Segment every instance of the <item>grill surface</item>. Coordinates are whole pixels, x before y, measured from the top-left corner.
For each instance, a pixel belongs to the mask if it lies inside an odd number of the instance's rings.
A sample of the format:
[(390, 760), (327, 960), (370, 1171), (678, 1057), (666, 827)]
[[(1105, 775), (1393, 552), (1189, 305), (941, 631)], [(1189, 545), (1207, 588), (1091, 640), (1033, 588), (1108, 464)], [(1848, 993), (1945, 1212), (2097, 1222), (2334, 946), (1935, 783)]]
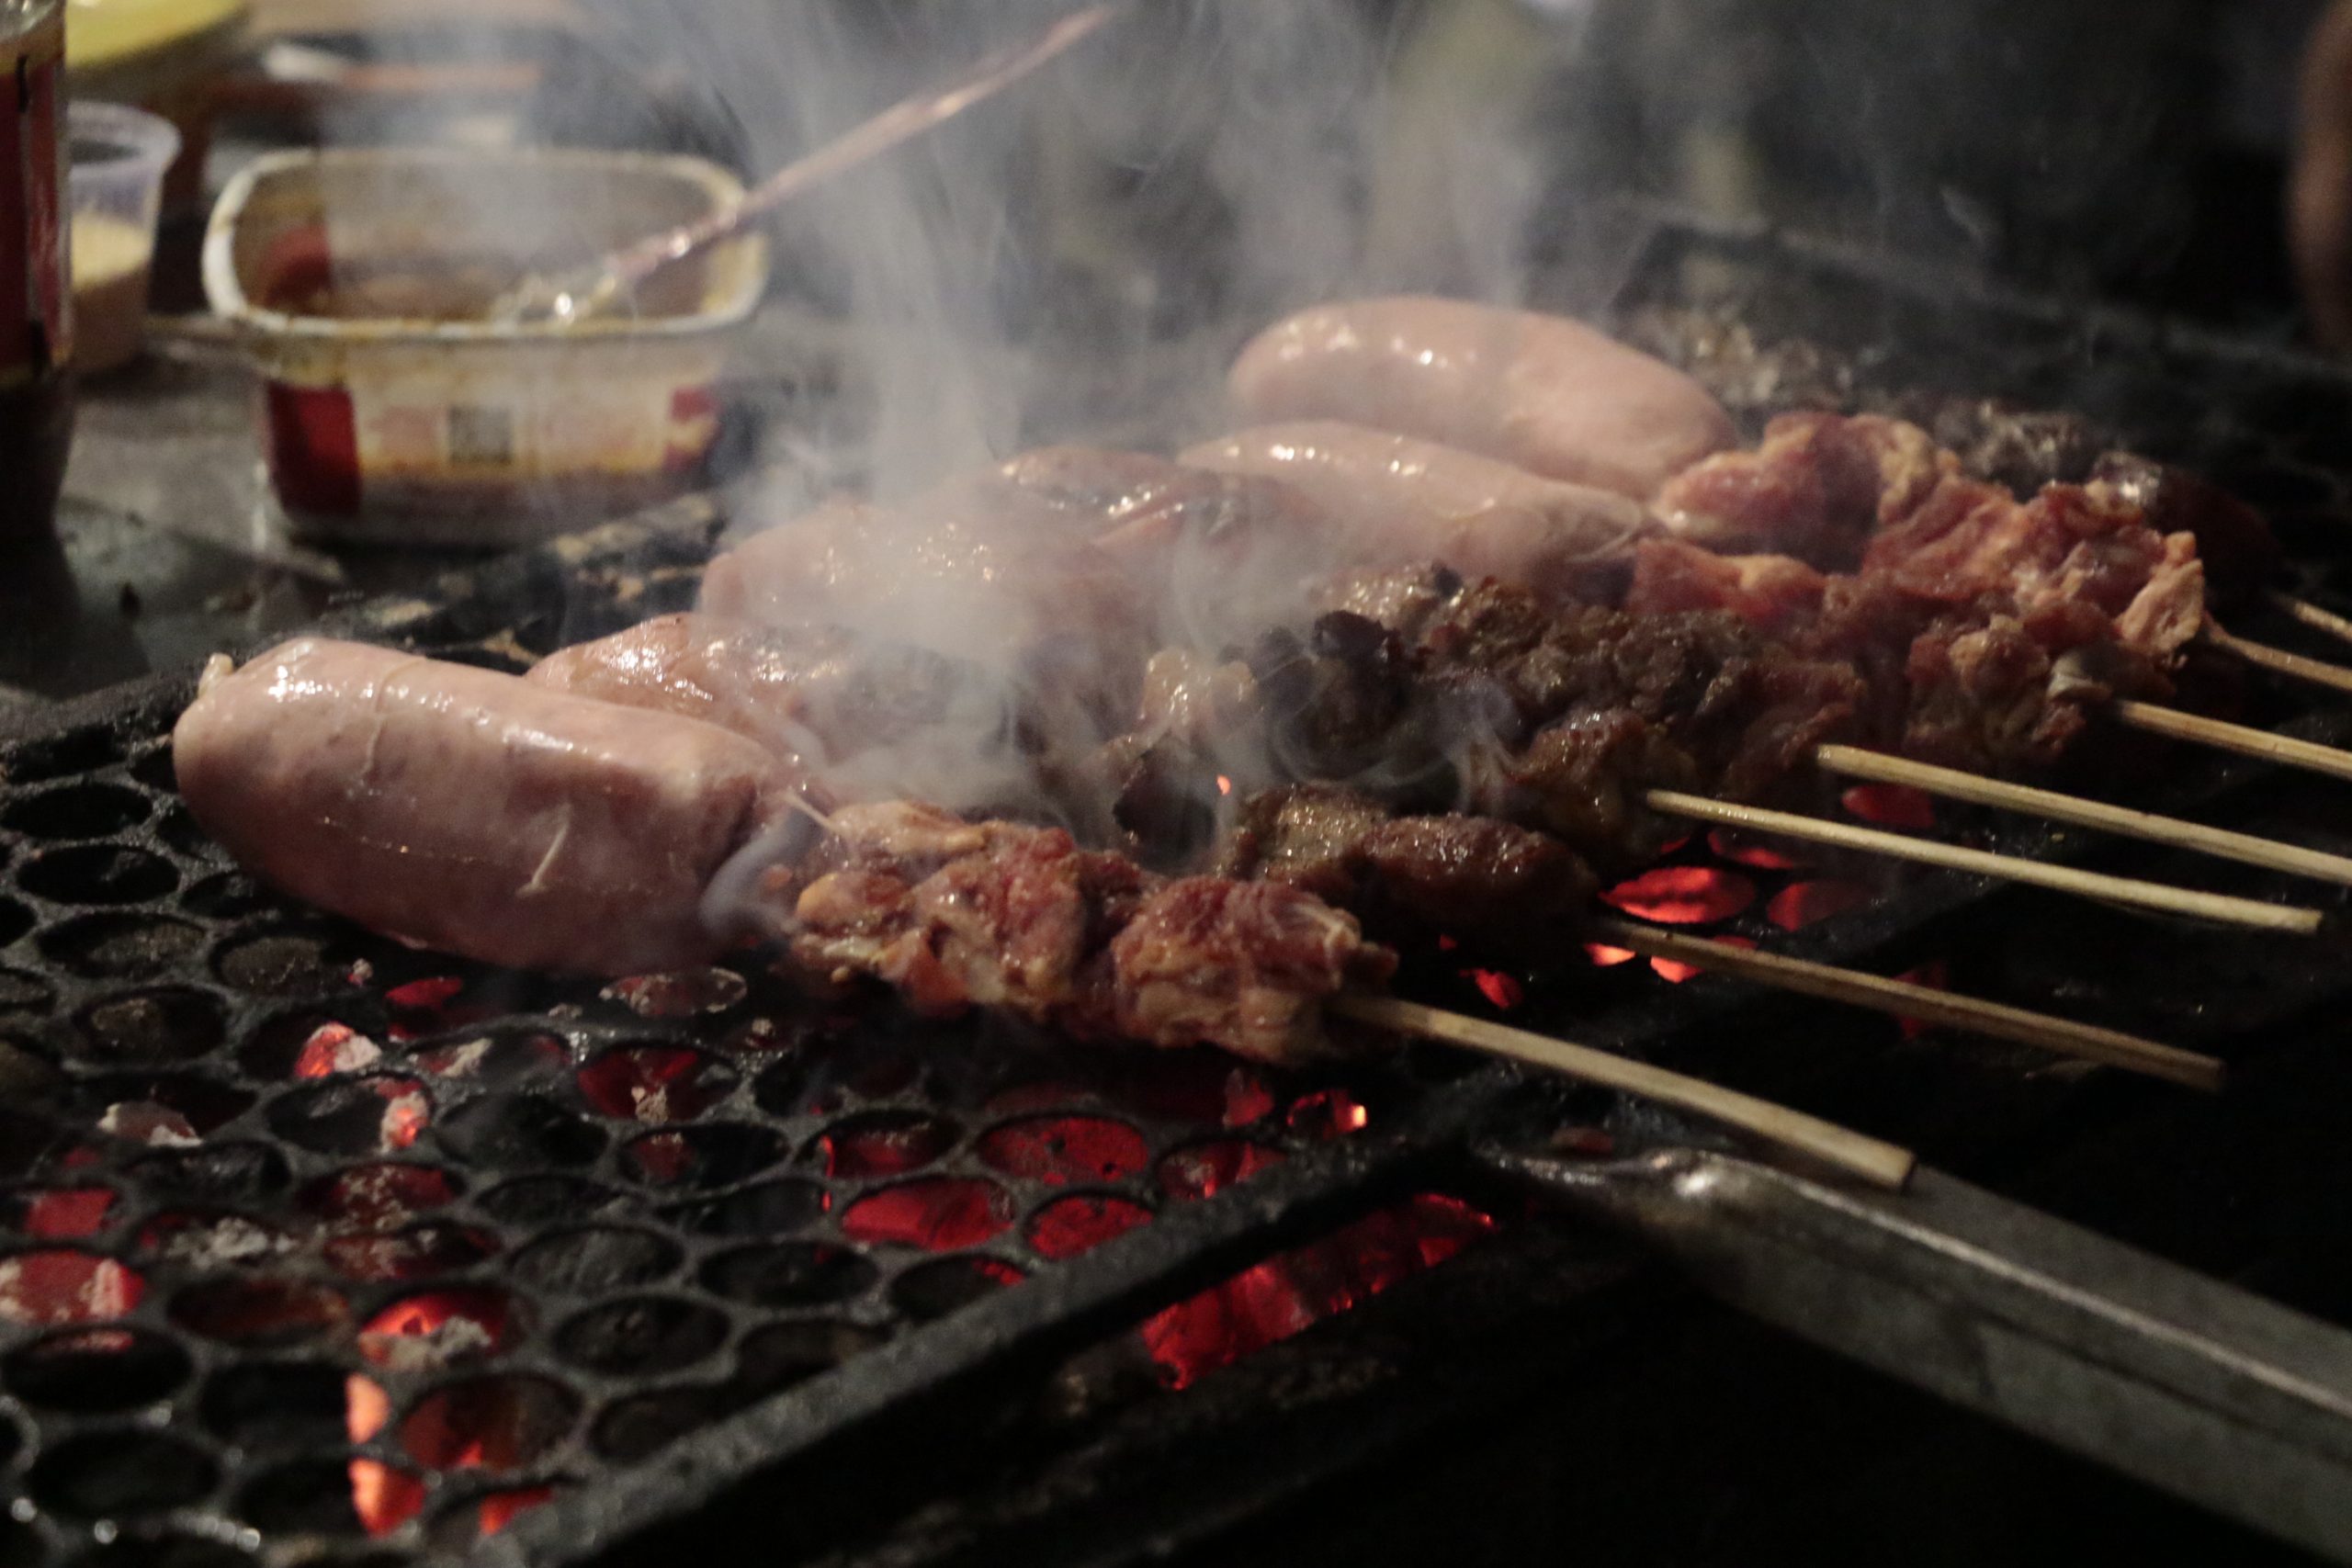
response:
[[(782, 994), (753, 963), (613, 987), (502, 973), (410, 952), (277, 900), (227, 864), (172, 797), (166, 731), (188, 688), (166, 681), (112, 694), (0, 760), (0, 1478), (30, 1505), (0, 1525), (0, 1562), (146, 1561), (164, 1536), (192, 1562), (317, 1554), (389, 1562), (465, 1544), (539, 1502), (494, 1548), (536, 1561), (571, 1561), (685, 1508), (742, 1496), (766, 1469), (919, 1406), (954, 1410), (960, 1388), (998, 1363), (1062, 1356), (1253, 1260), (1375, 1207), (1414, 1201), (1418, 1258), (1367, 1267), (1363, 1290), (1480, 1235), (1476, 1211), (1416, 1194), (1453, 1183), (1464, 1134), (1510, 1122), (1601, 1121), (1623, 1140), (1693, 1135), (1649, 1112), (1425, 1051), (1310, 1079), (1269, 1075), (1208, 1054), (1080, 1053), (989, 1028), (915, 1025), (882, 1009), (825, 1014)], [(1702, 928), (1884, 968), (1948, 956), (1954, 983), (2225, 1051), (2311, 1009), (2349, 974), (2338, 938), (2304, 948), (2100, 912), (2052, 921), (2046, 898), (1949, 876), (1724, 862), (1702, 840), (1673, 859), (1716, 898)], [(1532, 1026), (1654, 1053), (1939, 1148), (1975, 1148), (2097, 1125), (2143, 1090), (2007, 1050), (1766, 1028), (1786, 1007), (1707, 979), (1674, 987), (1633, 964), (1530, 986), (1519, 1016)], [(712, 520), (689, 509), (498, 568), (444, 605), (379, 610), (341, 628), (499, 665), (686, 603)], [(2146, 802), (2352, 850), (2315, 794), (2222, 761), (2180, 765)], [(1693, 255), (1751, 271), (1739, 307), (1762, 320), (1825, 292), (1766, 237), (1662, 230), (1644, 279), (1662, 291)], [(2275, 491), (2219, 467), (2259, 501), (2307, 481), (2290, 531), (2346, 515), (2308, 429), (2249, 395), (2229, 402)], [(1997, 849), (2083, 859), (2122, 852), (2092, 840), (1952, 813), (1941, 829)], [(1429, 999), (1485, 1008), (1476, 979), (1433, 952), (1415, 956), (1403, 987)], [(1800, 888), (1860, 878), (1876, 900), (1790, 933)], [(2142, 854), (2134, 870), (2282, 897), (2278, 882)], [(2277, 408), (2308, 409), (2328, 385), (2284, 360), (2267, 367)], [(2314, 739), (2343, 740), (2352, 725), (2283, 706), (2263, 716)], [(2124, 423), (2137, 440), (2182, 456), (2181, 431)], [(2050, 940), (1986, 943), (1985, 931), (2016, 918)], [(1886, 279), (1847, 279), (1895, 310)], [(1860, 363), (1889, 386), (1903, 367)]]

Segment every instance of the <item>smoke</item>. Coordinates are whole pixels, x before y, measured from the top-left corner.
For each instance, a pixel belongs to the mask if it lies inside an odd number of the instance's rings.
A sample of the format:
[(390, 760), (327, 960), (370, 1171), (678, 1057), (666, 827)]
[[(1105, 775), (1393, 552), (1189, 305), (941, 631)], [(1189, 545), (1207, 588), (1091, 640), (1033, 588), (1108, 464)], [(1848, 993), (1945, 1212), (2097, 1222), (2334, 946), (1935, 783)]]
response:
[[(1081, 831), (1100, 832), (1101, 748), (1135, 727), (1144, 657), (1169, 642), (1197, 650), (1204, 669), (1228, 668), (1249, 637), (1283, 614), (1303, 615), (1305, 580), (1329, 566), (1307, 543), (1218, 513), (1230, 496), (1171, 513), (1159, 592), (1136, 596), (1132, 574), (1098, 570), (1088, 494), (984, 537), (970, 515), (1018, 499), (975, 491), (975, 477), (1022, 451), (1057, 442), (1168, 452), (1222, 427), (1222, 370), (1245, 337), (1294, 307), (1353, 292), (1420, 290), (1516, 300), (1544, 158), (1521, 119), (1551, 49), (1576, 29), (1506, 0), (1430, 6), (1356, 0), (1131, 0), (1124, 17), (1034, 78), (796, 204), (775, 227), (782, 291), (841, 344), (842, 397), (820, 428), (776, 431), (757, 479), (731, 507), (739, 533), (777, 525), (753, 614), (846, 626), (877, 651), (914, 643), (956, 660), (955, 699), (919, 737), (836, 758), (827, 773), (848, 792), (1064, 813)], [(1074, 8), (1071, 0), (959, 0), (956, 5), (828, 0), (591, 0), (594, 51), (669, 86), (667, 101), (752, 175), (778, 166)], [(875, 507), (827, 506), (845, 481)], [(1229, 773), (1255, 778), (1265, 765), (1236, 754)]]

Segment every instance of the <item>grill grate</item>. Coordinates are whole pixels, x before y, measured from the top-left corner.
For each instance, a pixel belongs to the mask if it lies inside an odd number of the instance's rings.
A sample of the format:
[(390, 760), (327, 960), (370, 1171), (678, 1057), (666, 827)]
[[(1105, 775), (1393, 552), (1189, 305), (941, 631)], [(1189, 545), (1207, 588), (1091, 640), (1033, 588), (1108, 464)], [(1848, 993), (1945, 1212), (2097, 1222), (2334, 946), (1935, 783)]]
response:
[[(753, 963), (606, 986), (515, 975), (413, 953), (280, 901), (226, 863), (173, 796), (165, 734), (187, 688), (168, 681), (115, 696), (6, 753), (0, 790), (0, 1483), (23, 1502), (0, 1526), (0, 1562), (150, 1562), (168, 1539), (177, 1562), (412, 1561), (524, 1519), (502, 1542), (534, 1561), (564, 1561), (753, 1483), (758, 1472), (1013, 1355), (1065, 1353), (1332, 1224), (1450, 1181), (1461, 1134), (1512, 1113), (1606, 1120), (1623, 1139), (1690, 1134), (1599, 1096), (1514, 1089), (1510, 1076), (1435, 1050), (1305, 1077), (1265, 1073), (1212, 1055), (1078, 1052), (989, 1026), (917, 1024), (884, 1010), (826, 1011), (783, 994)], [(2345, 954), (2117, 917), (2075, 915), (2041, 957), (1954, 937), (2041, 906), (1954, 876), (1763, 863), (1748, 850), (1695, 839), (1647, 892), (1705, 904), (1692, 928), (1892, 968), (1950, 954), (1955, 983), (2009, 997), (2064, 995), (2066, 1010), (2211, 1046), (2306, 1009), (2339, 987)], [(1864, 1122), (1918, 1058), (1885, 1045), (1754, 1056), (1740, 1050), (1755, 992), (1705, 978), (1669, 987), (1637, 962), (1554, 983), (1477, 974), (1429, 951), (1410, 956), (1406, 990), (1465, 1008), (1512, 1000), (1532, 1026), (1666, 1055)], [(502, 665), (686, 602), (714, 520), (690, 509), (496, 569), (442, 604), (381, 608), (338, 628)], [(1967, 1090), (1914, 1129), (1983, 1137), (1989, 1107), (2062, 1121), (2082, 1099), (2081, 1079), (1989, 1049), (1942, 1071)], [(2175, 809), (2224, 799), (2242, 826), (2301, 808), (2241, 764), (2179, 768), (2151, 805)], [(2009, 852), (2090, 859), (2115, 848), (1977, 814), (1949, 812), (1940, 830)], [(1423, 1253), (1475, 1236), (1474, 1211), (1421, 1208)], [(2120, 939), (2143, 961), (2099, 977), (2081, 955)], [(2266, 716), (2338, 740), (2352, 726), (2283, 709)], [(1872, 903), (1805, 921), (1858, 877)], [(2338, 831), (2323, 817), (2296, 825), (2308, 842)]]
[(0, 792), (9, 852), (0, 1015), (12, 1068), (44, 1091), (8, 1111), (0, 1315), (7, 1461), (37, 1517), (11, 1524), (20, 1561), (49, 1561), (97, 1520), (185, 1515), (285, 1536), (442, 1545), (970, 1304), (1174, 1208), (1201, 1201), (1384, 1115), (1412, 1086), (1403, 1071), (1278, 1077), (1209, 1053), (1085, 1053), (987, 1029), (811, 1010), (750, 964), (604, 985), (544, 980), (450, 963), (314, 917), (253, 886), (193, 829), (167, 789), (164, 745), (142, 740), (117, 760)]

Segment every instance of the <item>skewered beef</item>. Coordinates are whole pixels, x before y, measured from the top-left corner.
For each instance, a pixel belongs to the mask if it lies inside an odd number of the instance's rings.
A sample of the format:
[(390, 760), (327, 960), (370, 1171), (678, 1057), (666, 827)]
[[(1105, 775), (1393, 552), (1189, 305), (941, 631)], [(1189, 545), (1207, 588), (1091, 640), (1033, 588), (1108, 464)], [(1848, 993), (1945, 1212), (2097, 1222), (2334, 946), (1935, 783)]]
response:
[(1756, 449), (1718, 454), (1668, 479), (1655, 497), (1654, 507), (1677, 536), (1724, 555), (1775, 550), (1829, 570), (1850, 569), (1878, 529), (1909, 515), (1944, 479), (1957, 472), (1957, 462), (1915, 426), (1881, 417), (1803, 413), (1775, 418)]
[(845, 808), (835, 817), (822, 861), (796, 900), (794, 959), (836, 982), (865, 975), (888, 983), (919, 1010), (942, 1014), (977, 1006), (996, 1009), (1086, 1038), (1122, 1038), (1167, 1046), (1213, 1043), (1258, 1060), (1289, 1062), (1327, 1051), (1318, 1004), (1351, 985), (1378, 985), (1394, 970), (1393, 953), (1363, 939), (1357, 920), (1288, 886), (1210, 877), (1160, 880), (1116, 856), (1081, 851), (1064, 830), (965, 822), (926, 807), (895, 804)]
[(1365, 794), (1335, 785), (1307, 784), (1262, 791), (1243, 804), (1217, 865), (1225, 875), (1280, 882), (1357, 914), (1376, 931), (1454, 935), (1490, 950), (1520, 945), (1531, 938), (1555, 946), (1562, 922), (1573, 919), (1597, 886), (1594, 877), (1575, 854), (1555, 838), (1491, 818), (1453, 814), (1399, 817)]

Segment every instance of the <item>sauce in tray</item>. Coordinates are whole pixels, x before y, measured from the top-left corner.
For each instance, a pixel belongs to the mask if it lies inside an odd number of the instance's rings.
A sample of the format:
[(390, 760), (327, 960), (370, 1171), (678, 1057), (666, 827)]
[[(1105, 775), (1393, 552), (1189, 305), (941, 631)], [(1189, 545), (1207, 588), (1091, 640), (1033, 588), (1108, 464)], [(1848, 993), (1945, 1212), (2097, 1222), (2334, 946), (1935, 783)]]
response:
[[(298, 316), (345, 321), (412, 321), (446, 323), (486, 321), (499, 299), (530, 275), (560, 269), (565, 262), (554, 257), (524, 259), (499, 255), (398, 255), (351, 262), (330, 262), (324, 255), (304, 253), (288, 257), (272, 276), (259, 301), (266, 308)], [(656, 278), (640, 289), (638, 317), (683, 316), (695, 311), (702, 287), (692, 267), (680, 267), (679, 276)]]

